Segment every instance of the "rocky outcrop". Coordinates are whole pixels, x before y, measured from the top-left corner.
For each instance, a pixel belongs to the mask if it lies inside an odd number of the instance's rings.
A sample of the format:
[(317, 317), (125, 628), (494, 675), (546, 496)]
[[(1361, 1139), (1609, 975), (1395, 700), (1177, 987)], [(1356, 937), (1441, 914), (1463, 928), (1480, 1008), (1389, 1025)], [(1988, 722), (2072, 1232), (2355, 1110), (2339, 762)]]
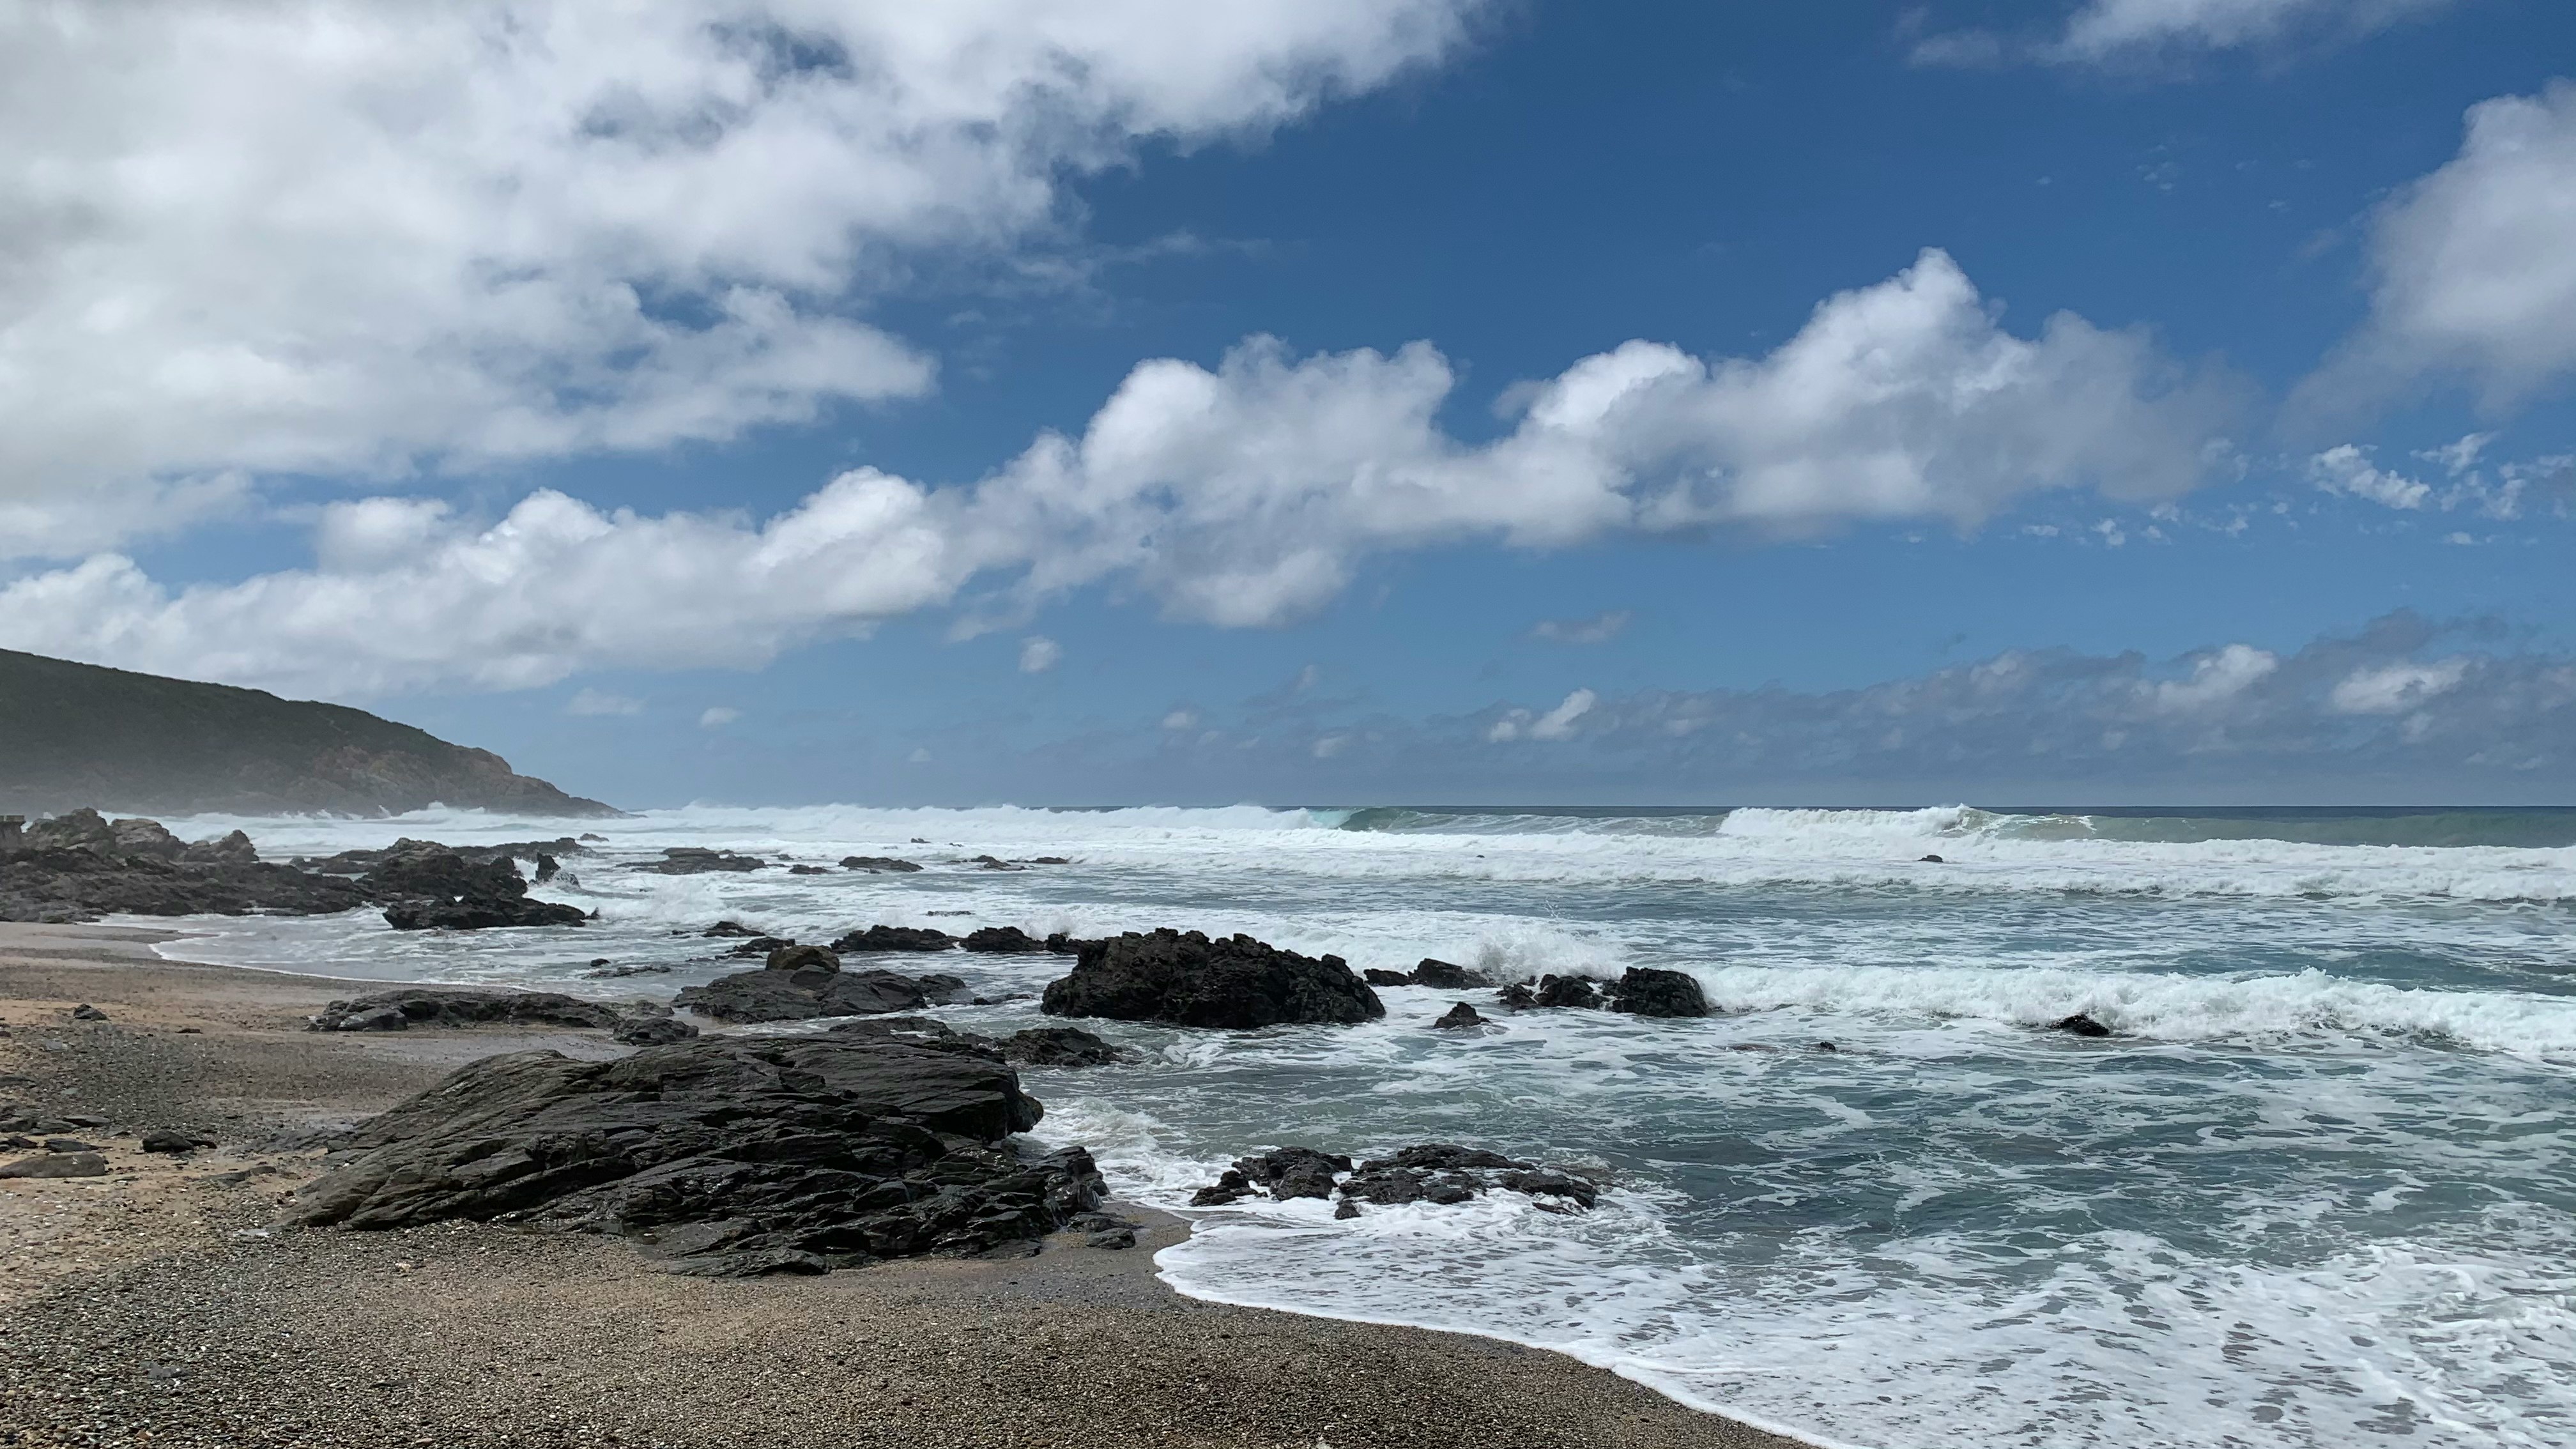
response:
[(94, 810), (82, 809), (32, 824), (0, 845), (0, 920), (77, 922), (108, 914), (170, 915), (251, 913), (320, 914), (352, 909), (367, 903), (365, 891), (348, 881), (261, 861), (240, 833), (196, 846), (184, 845), (157, 822), (141, 819), (108, 820)]
[(1214, 941), (1202, 933), (1162, 930), (1149, 934), (1130, 933), (1084, 946), (1071, 974), (1047, 985), (1040, 1006), (1049, 1015), (1098, 1017), (1203, 1028), (1248, 1029), (1295, 1023), (1354, 1023), (1384, 1016), (1384, 1009), (1373, 991), (1337, 956), (1314, 958), (1275, 948), (1244, 934)]
[(847, 933), (830, 944), (833, 950), (844, 955), (878, 953), (946, 951), (957, 944), (955, 938), (934, 928), (913, 928), (873, 925), (864, 930)]
[(1380, 969), (1370, 969), (1363, 974), (1370, 986), (1420, 986), (1443, 990), (1461, 990), (1491, 987), (1497, 983), (1483, 973), (1432, 958), (1424, 958), (1412, 972), (1401, 973)]
[(874, 873), (912, 873), (921, 871), (923, 867), (916, 863), (899, 858), (859, 856), (843, 857), (839, 864), (846, 870)]
[(1292, 1146), (1237, 1160), (1216, 1182), (1193, 1195), (1192, 1206), (1220, 1206), (1266, 1191), (1274, 1200), (1342, 1198), (1337, 1217), (1358, 1216), (1360, 1203), (1391, 1205), (1419, 1202), (1451, 1206), (1497, 1190), (1529, 1196), (1535, 1206), (1552, 1211), (1587, 1210), (1596, 1204), (1600, 1185), (1588, 1178), (1488, 1151), (1451, 1144), (1425, 1144), (1403, 1149), (1391, 1157), (1361, 1162), (1355, 1170), (1349, 1157)]
[(645, 1015), (623, 1019), (611, 1030), (612, 1039), (622, 1044), (641, 1046), (662, 1046), (697, 1038), (701, 1033), (696, 1026), (672, 1016)]
[(1485, 1019), (1467, 1003), (1457, 1003), (1433, 1023), (1435, 1029), (1457, 1030), (1479, 1028), (1487, 1024)]
[(359, 1127), (349, 1144), (362, 1155), (300, 1192), (290, 1216), (300, 1224), (368, 1229), (503, 1218), (541, 1228), (616, 1234), (638, 1242), (676, 1271), (717, 1276), (808, 1273), (921, 1254), (981, 1254), (1021, 1248), (1099, 1208), (1104, 1187), (1087, 1153), (1076, 1147), (1030, 1159), (1005, 1140), (1038, 1124), (1043, 1110), (1007, 1067), (982, 1055), (889, 1036), (835, 1035), (803, 1038), (707, 1038), (603, 1062), (574, 1061), (550, 1052), (511, 1053), (467, 1065), (419, 1097)]
[(578, 907), (530, 898), (515, 860), (503, 854), (475, 862), (456, 852), (435, 846), (387, 856), (358, 880), (371, 899), (385, 902), (384, 919), (397, 930), (452, 929), (582, 925), (589, 917)]
[(1661, 969), (1628, 967), (1620, 980), (1609, 987), (1607, 1004), (1610, 1010), (1651, 1017), (1676, 1018), (1704, 1017), (1713, 1012), (1698, 981), (1685, 973)]
[(728, 1022), (755, 1023), (914, 1011), (963, 989), (963, 980), (948, 976), (908, 977), (885, 970), (845, 972), (836, 953), (818, 946), (788, 946), (772, 953), (765, 969), (732, 975), (678, 992), (674, 1006)]
[(1590, 978), (1577, 975), (1545, 975), (1534, 985), (1526, 982), (1510, 984), (1499, 991), (1497, 999), (1503, 1004), (1516, 1010), (1540, 1008), (1598, 1008), (1601, 1004), (1599, 983)]
[(985, 927), (972, 932), (959, 943), (968, 952), (992, 954), (1043, 954), (1053, 949), (1048, 942), (1031, 936), (1017, 927)]
[(309, 1020), (310, 1031), (386, 1031), (419, 1028), (453, 1028), (498, 1025), (540, 1025), (592, 1029), (617, 1027), (622, 1022), (619, 1012), (608, 1006), (555, 993), (406, 987), (343, 1001), (333, 1001)]
[(2049, 1029), (2085, 1038), (2107, 1038), (2114, 1034), (2110, 1028), (2087, 1014), (2079, 1012), (2052, 1023)]
[(619, 813), (606, 805), (566, 794), (545, 781), (517, 774), (497, 755), (440, 740), (418, 729), (343, 706), (287, 701), (261, 691), (166, 678), (0, 650), (0, 810), (33, 813), (97, 804), (136, 813), (267, 815), (316, 812), (373, 816), (444, 805), (528, 816), (607, 816)]
[(757, 857), (699, 847), (674, 847), (663, 850), (664, 859), (644, 868), (664, 875), (688, 875), (708, 873), (741, 873), (767, 869), (770, 863)]
[(1074, 1027), (1041, 1027), (1021, 1030), (1000, 1043), (1005, 1059), (1021, 1065), (1078, 1068), (1113, 1064), (1127, 1059), (1127, 1053), (1089, 1032)]

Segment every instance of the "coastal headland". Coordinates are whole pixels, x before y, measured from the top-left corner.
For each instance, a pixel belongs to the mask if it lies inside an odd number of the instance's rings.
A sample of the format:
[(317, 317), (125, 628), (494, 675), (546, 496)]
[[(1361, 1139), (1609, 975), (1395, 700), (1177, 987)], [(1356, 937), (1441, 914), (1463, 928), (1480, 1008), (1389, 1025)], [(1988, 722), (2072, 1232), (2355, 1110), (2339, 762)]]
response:
[(367, 984), (164, 961), (150, 950), (162, 933), (104, 926), (0, 924), (0, 1104), (76, 1136), (107, 1165), (104, 1175), (0, 1180), (0, 1444), (658, 1446), (840, 1445), (1402, 1446), (1784, 1446), (1792, 1442), (1686, 1408), (1605, 1370), (1496, 1340), (1208, 1304), (1179, 1296), (1154, 1277), (1152, 1254), (1188, 1233), (1182, 1220), (1119, 1204), (1142, 1227), (1131, 1250), (1092, 1248), (1079, 1231), (1051, 1236), (1033, 1257), (912, 1259), (816, 1276), (715, 1280), (671, 1274), (619, 1239), (467, 1221), (379, 1232), (287, 1228), (284, 1209), (350, 1128), (483, 1056), (538, 1047), (598, 1059), (627, 1052), (601, 1032), (509, 1025), (380, 1033), (308, 1033), (306, 1017)]

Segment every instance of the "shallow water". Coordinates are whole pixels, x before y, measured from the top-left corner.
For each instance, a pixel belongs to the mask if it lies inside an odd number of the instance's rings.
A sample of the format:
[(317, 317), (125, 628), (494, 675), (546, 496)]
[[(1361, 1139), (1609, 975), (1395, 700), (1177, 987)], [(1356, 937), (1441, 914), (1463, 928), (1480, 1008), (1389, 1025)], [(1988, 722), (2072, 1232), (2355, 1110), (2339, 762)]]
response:
[[(1697, 975), (1724, 1016), (1674, 1023), (1574, 1011), (1512, 1016), (1481, 1036), (1425, 1030), (1455, 994), (1390, 989), (1383, 1023), (1219, 1035), (1111, 1025), (1142, 1065), (1030, 1077), (1050, 1113), (1038, 1136), (1090, 1143), (1122, 1191), (1171, 1207), (1244, 1150), (1293, 1142), (1363, 1155), (1426, 1139), (1465, 1140), (1609, 1175), (1617, 1185), (1592, 1215), (1555, 1217), (1508, 1198), (1331, 1220), (1323, 1203), (1249, 1204), (1209, 1213), (1161, 1266), (1184, 1291), (1235, 1302), (1499, 1334), (1615, 1366), (1678, 1397), (1832, 1443), (1893, 1446), (2564, 1445), (2576, 1439), (2576, 1192), (2567, 1109), (2576, 1059), (2576, 813), (1992, 814), (1976, 810), (1686, 813), (1183, 810), (895, 811), (821, 808), (660, 812), (593, 826), (610, 838), (543, 893), (602, 912), (588, 929), (398, 936), (371, 915), (216, 922), (168, 952), (194, 959), (405, 980), (524, 983), (603, 996), (658, 994), (738, 968), (693, 931), (722, 916), (811, 940), (871, 922), (1105, 932), (1182, 925), (1398, 969), (1427, 954), (1507, 973), (1665, 966)], [(560, 833), (561, 825), (427, 814), (393, 822), (196, 820), (183, 835), (246, 826), (271, 857), (416, 837), (488, 841)], [(910, 855), (920, 875), (654, 877), (633, 867), (679, 843), (830, 862), (847, 853)], [(1038, 988), (1064, 961), (945, 956), (986, 995)], [(1037, 1019), (1027, 1003), (940, 1012), (960, 1027), (1006, 1031)], [(1075, 865), (996, 874), (961, 863), (980, 853), (1073, 856)], [(592, 958), (673, 964), (672, 975), (585, 981)], [(2036, 1029), (2081, 1009), (2122, 1034), (2092, 1042)]]

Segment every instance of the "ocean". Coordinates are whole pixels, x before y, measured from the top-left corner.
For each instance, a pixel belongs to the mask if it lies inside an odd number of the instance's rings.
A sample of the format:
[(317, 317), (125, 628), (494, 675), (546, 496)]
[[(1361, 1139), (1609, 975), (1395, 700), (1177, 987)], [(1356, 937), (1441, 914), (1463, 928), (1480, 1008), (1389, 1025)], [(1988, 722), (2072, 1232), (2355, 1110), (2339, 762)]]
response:
[[(606, 838), (538, 893), (600, 912), (587, 929), (398, 935), (373, 915), (193, 920), (169, 957), (390, 980), (537, 986), (605, 998), (657, 995), (743, 967), (694, 932), (723, 917), (811, 941), (871, 923), (1097, 934), (1173, 925), (1398, 970), (1430, 955), (1504, 974), (1666, 967), (1694, 974), (1722, 1014), (1688, 1022), (1492, 1007), (1487, 994), (1382, 988), (1383, 1022), (1231, 1034), (1088, 1022), (1141, 1056), (1135, 1066), (1024, 1074), (1049, 1111), (1036, 1137), (1089, 1144), (1122, 1194), (1173, 1209), (1239, 1154), (1291, 1143), (1364, 1156), (1427, 1140), (1467, 1142), (1574, 1168), (1614, 1184), (1592, 1214), (1553, 1216), (1509, 1195), (1332, 1220), (1327, 1203), (1254, 1201), (1207, 1212), (1158, 1266), (1178, 1290), (1211, 1300), (1508, 1337), (1611, 1367), (1678, 1399), (1832, 1446), (2539, 1446), (2576, 1442), (2576, 811), (1568, 810), (1082, 810), (688, 809), (588, 824)], [(272, 859), (420, 837), (481, 843), (562, 834), (564, 824), (434, 812), (387, 821), (198, 819), (171, 823), (189, 838), (242, 826)], [(919, 875), (655, 875), (637, 868), (671, 845), (713, 846), (826, 865), (852, 853), (920, 860)], [(1039, 989), (1066, 958), (937, 957), (987, 996)], [(1029, 1001), (936, 1012), (961, 1029), (1006, 1032), (1041, 1020)], [(1458, 998), (1496, 1019), (1483, 1035), (1427, 1029)], [(598, 957), (674, 971), (605, 982), (580, 974)], [(2118, 1033), (2096, 1041), (2044, 1029), (2080, 1010)], [(967, 863), (983, 854), (1073, 862), (1000, 873)]]

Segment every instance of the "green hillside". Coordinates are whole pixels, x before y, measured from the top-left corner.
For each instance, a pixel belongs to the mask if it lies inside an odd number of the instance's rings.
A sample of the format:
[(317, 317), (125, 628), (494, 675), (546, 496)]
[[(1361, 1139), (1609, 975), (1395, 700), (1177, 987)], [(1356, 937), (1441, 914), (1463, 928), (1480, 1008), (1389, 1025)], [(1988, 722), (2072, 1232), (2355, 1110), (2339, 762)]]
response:
[(179, 680), (0, 650), (0, 812), (47, 813), (82, 806), (145, 814), (319, 812), (369, 814), (416, 809), (439, 803), (532, 815), (594, 816), (618, 813), (604, 804), (566, 794), (546, 781), (516, 774), (499, 755), (442, 741), (424, 731), (345, 706), (284, 700), (263, 691)]

